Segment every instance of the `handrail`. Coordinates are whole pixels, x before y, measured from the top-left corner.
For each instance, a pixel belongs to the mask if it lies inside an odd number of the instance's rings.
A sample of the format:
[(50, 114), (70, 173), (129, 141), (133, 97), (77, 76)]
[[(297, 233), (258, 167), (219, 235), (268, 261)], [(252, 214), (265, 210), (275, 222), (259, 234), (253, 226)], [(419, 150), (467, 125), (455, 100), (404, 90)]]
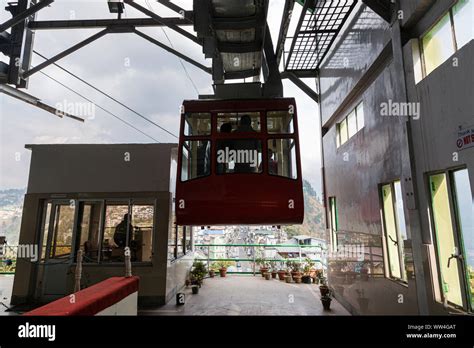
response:
[(293, 247), (300, 248), (298, 247), (305, 248), (320, 248), (324, 250), (328, 250), (319, 245), (309, 245), (289, 244), (195, 244), (195, 246), (201, 246), (205, 247), (210, 246), (226, 246), (247, 247), (277, 247), (275, 248), (282, 247)]

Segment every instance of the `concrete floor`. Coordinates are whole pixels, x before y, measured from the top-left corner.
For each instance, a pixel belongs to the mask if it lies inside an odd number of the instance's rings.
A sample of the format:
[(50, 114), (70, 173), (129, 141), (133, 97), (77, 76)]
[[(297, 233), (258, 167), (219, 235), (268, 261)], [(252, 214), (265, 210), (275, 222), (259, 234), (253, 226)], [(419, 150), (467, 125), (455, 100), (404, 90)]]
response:
[(320, 299), (319, 285), (311, 284), (288, 284), (282, 281), (274, 280), (265, 280), (262, 276), (229, 275), (224, 278), (217, 277), (205, 279), (204, 284), (199, 290), (199, 294), (193, 295), (190, 287), (183, 290), (186, 297), (186, 305), (177, 307), (175, 299), (160, 308), (139, 310), (138, 315), (350, 315), (334, 298), (331, 304), (331, 310), (324, 311)]
[(0, 275), (0, 302), (4, 304), (0, 304), (0, 315), (17, 315), (13, 312), (6, 312), (6, 308), (4, 305), (9, 307), (10, 303), (13, 285), (14, 275)]

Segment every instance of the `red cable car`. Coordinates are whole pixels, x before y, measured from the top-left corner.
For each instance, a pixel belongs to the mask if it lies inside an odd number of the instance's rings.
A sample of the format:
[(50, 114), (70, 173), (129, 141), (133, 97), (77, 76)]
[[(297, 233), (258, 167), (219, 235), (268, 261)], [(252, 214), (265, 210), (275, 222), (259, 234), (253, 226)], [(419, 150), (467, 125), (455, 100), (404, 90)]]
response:
[(296, 107), (294, 97), (273, 99), (229, 100), (202, 100), (184, 101), (181, 118), (175, 207), (177, 224), (191, 226), (230, 225), (266, 225), (299, 224), (303, 222), (304, 208)]

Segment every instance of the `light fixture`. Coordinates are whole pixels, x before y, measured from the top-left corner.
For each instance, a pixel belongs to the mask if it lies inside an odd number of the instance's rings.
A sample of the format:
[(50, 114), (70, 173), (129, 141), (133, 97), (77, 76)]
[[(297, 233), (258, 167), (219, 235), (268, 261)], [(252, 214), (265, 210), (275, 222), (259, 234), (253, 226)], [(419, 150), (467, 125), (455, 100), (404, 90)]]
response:
[(108, 0), (108, 5), (110, 13), (123, 13), (124, 9), (124, 5), (123, 0)]

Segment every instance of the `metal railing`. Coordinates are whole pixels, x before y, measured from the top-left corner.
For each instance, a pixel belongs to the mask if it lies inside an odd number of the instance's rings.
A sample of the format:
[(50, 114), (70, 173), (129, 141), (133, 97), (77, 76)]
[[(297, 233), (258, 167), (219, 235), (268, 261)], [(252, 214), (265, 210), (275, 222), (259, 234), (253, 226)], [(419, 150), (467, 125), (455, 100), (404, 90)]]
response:
[[(256, 267), (257, 261), (266, 262), (286, 263), (288, 261), (303, 263), (308, 256), (302, 257), (303, 249), (318, 249), (321, 256), (326, 249), (321, 245), (291, 244), (203, 244), (200, 243), (193, 245), (197, 248), (204, 248), (207, 252), (207, 257), (203, 259), (196, 256), (196, 260), (206, 261), (209, 270), (212, 262), (219, 261), (242, 262), (248, 262), (252, 263), (252, 271), (226, 271), (230, 274), (252, 274), (254, 275), (258, 273)], [(211, 247), (222, 247), (251, 248), (251, 258), (234, 257), (214, 258), (210, 258), (211, 251)], [(291, 254), (296, 254), (299, 256), (290, 258), (281, 256), (271, 258), (257, 257), (257, 253), (280, 248), (295, 248), (295, 252), (288, 252)], [(322, 268), (326, 268), (326, 262), (321, 259), (315, 259), (311, 258), (311, 261), (322, 266)]]

